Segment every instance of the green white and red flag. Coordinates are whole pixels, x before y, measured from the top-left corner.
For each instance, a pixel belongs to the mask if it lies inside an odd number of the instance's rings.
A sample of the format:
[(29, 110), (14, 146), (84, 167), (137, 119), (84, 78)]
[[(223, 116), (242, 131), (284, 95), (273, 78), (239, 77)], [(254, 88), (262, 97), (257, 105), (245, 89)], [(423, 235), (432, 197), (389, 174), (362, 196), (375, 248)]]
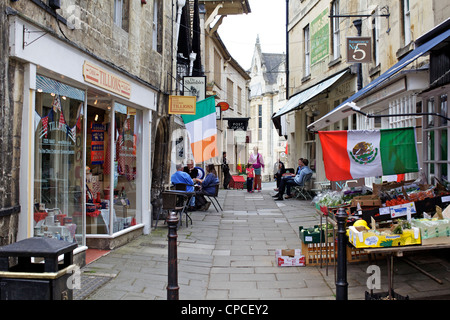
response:
[(217, 146), (217, 130), (216, 121), (215, 98), (213, 95), (196, 103), (196, 115), (181, 115), (188, 133), (195, 162), (198, 163), (206, 161), (218, 155)]
[(415, 128), (405, 128), (370, 130), (328, 131), (319, 131), (319, 136), (322, 147), (325, 172), (327, 179), (331, 181), (337, 181), (354, 179), (366, 177), (371, 177), (401, 174), (411, 172), (417, 172), (419, 167)]

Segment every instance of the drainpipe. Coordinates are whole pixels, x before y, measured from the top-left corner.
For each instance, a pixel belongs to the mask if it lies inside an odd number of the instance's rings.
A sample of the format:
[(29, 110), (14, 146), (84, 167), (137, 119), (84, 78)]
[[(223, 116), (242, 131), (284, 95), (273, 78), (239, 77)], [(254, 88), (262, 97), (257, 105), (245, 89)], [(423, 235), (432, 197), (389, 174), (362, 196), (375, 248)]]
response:
[(289, 98), (289, 32), (288, 28), (289, 20), (289, 0), (286, 0), (286, 64), (285, 62), (286, 68), (286, 100), (290, 99)]
[[(357, 89), (358, 91), (362, 89), (363, 85), (362, 72), (362, 63), (358, 63), (357, 66)], [(362, 33), (362, 20), (360, 19), (356, 19), (358, 20), (354, 20), (353, 23), (357, 30), (357, 34), (359, 38), (360, 37)]]

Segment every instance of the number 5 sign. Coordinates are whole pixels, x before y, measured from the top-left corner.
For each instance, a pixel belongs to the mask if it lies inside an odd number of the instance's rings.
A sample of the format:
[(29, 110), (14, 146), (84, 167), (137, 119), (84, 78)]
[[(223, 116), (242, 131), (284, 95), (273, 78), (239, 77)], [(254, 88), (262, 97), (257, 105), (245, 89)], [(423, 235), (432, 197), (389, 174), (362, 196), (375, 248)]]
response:
[(347, 63), (371, 63), (371, 51), (372, 47), (371, 42), (371, 37), (347, 37)]

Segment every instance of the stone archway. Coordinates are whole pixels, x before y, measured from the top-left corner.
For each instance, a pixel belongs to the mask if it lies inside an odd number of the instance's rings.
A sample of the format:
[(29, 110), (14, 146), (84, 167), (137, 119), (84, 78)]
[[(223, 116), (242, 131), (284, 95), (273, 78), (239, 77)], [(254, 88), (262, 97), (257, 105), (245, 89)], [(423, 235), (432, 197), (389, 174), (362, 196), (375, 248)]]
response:
[(167, 118), (160, 118), (154, 134), (153, 149), (152, 156), (153, 154), (152, 169), (151, 196), (152, 212), (152, 221), (156, 218), (156, 214), (160, 210), (162, 205), (160, 195), (165, 186), (168, 174), (167, 175), (170, 152), (169, 154), (169, 124)]

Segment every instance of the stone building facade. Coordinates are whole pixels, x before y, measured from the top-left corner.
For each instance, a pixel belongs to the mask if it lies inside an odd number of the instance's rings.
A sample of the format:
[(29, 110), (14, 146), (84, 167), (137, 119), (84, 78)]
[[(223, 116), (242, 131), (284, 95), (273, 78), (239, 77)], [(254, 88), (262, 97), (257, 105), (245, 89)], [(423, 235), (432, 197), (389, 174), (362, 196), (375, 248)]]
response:
[[(107, 247), (120, 244), (115, 229), (149, 233), (152, 221), (151, 191), (163, 185), (170, 168), (170, 158), (159, 155), (170, 154), (169, 138), (175, 122), (168, 114), (168, 98), (175, 88), (173, 75), (176, 67), (173, 57), (176, 51), (173, 35), (176, 28), (176, 1), (132, 1), (128, 0), (100, 1), (75, 0), (67, 1), (32, 0), (28, 1), (2, 1), (0, 5), (1, 16), (0, 20), (1, 48), (0, 75), (2, 85), (0, 89), (2, 131), (0, 135), (1, 152), (0, 161), (0, 245), (7, 244), (33, 235), (39, 203), (45, 204), (41, 192), (37, 197), (36, 185), (43, 185), (45, 178), (36, 163), (47, 161), (36, 146), (40, 137), (36, 131), (52, 128), (43, 120), (47, 114), (61, 115), (59, 129), (66, 132), (66, 138), (62, 137), (59, 146), (72, 146), (71, 137), (77, 145), (66, 151), (70, 159), (61, 158), (58, 166), (50, 171), (67, 185), (60, 197), (77, 185), (77, 191), (70, 191), (77, 200), (78, 211), (83, 211), (85, 190), (83, 179), (98, 175), (105, 187), (98, 191), (101, 198), (109, 197), (103, 191), (111, 186), (107, 171), (94, 164), (95, 172), (84, 173), (84, 166), (93, 160), (91, 145), (92, 116), (104, 118), (102, 129), (105, 137), (110, 126), (123, 133), (120, 139), (128, 137), (125, 132), (134, 129), (133, 162), (122, 174), (127, 184), (122, 187), (123, 194), (132, 204), (125, 204), (123, 210), (111, 210), (110, 220), (105, 219), (103, 232), (98, 225), (80, 221), (76, 233), (83, 234), (79, 244), (95, 247), (95, 233), (108, 241)], [(38, 104), (55, 96), (60, 96), (60, 106), (50, 110), (47, 105), (38, 108)], [(107, 168), (108, 148), (114, 144), (107, 145), (105, 140), (105, 149), (100, 157), (102, 165)], [(58, 209), (68, 216), (74, 205), (65, 203)], [(42, 90), (41, 85), (56, 86), (54, 92)], [(101, 75), (96, 79), (88, 79), (90, 71)], [(76, 183), (66, 180), (75, 173)], [(79, 125), (74, 116), (87, 121)], [(74, 103), (81, 102), (77, 112)], [(115, 225), (117, 218), (125, 220)], [(75, 100), (70, 94), (82, 97)], [(58, 120), (50, 118), (58, 127)], [(54, 207), (59, 205), (47, 199)], [(60, 171), (64, 163), (66, 172)], [(83, 162), (83, 154), (88, 163)], [(98, 183), (97, 177), (92, 183)]]
[(283, 128), (276, 128), (272, 122), (271, 118), (286, 102), (286, 59), (286, 54), (282, 53), (266, 53), (262, 52), (259, 37), (256, 40), (251, 66), (249, 73), (251, 77), (250, 86), (250, 123), (249, 128), (251, 139), (249, 146), (250, 152), (253, 152), (253, 148), (257, 147), (259, 152), (264, 156), (265, 167), (262, 173), (262, 177), (263, 181), (273, 181), (274, 177), (275, 164), (280, 160), (289, 168), (291, 166), (287, 163), (286, 146), (286, 140), (282, 132)]
[[(322, 159), (322, 152), (318, 136), (313, 132), (319, 130), (339, 130), (389, 128), (412, 126), (416, 126), (421, 163), (426, 160), (427, 151), (422, 142), (426, 138), (421, 130), (422, 116), (408, 116), (400, 118), (370, 118), (351, 112), (330, 115), (331, 111), (340, 106), (359, 91), (378, 79), (383, 79), (383, 84), (354, 101), (368, 114), (379, 114), (414, 113), (418, 110), (426, 111), (419, 95), (429, 87), (429, 55), (424, 54), (414, 59), (397, 73), (386, 78), (386, 72), (420, 46), (420, 37), (445, 21), (449, 16), (449, 5), (443, 2), (434, 0), (427, 2), (411, 0), (392, 1), (314, 0), (305, 1), (289, 1), (288, 31), (288, 88), (290, 108), (286, 108), (285, 113), (288, 125), (288, 142), (297, 152), (296, 157), (302, 156), (310, 159), (318, 181), (326, 180)], [(362, 63), (348, 62), (347, 45), (347, 37), (365, 36), (371, 40), (369, 51), (370, 61)], [(306, 93), (315, 92), (310, 98), (305, 98)], [(371, 180), (366, 179), (366, 183), (371, 185)]]

